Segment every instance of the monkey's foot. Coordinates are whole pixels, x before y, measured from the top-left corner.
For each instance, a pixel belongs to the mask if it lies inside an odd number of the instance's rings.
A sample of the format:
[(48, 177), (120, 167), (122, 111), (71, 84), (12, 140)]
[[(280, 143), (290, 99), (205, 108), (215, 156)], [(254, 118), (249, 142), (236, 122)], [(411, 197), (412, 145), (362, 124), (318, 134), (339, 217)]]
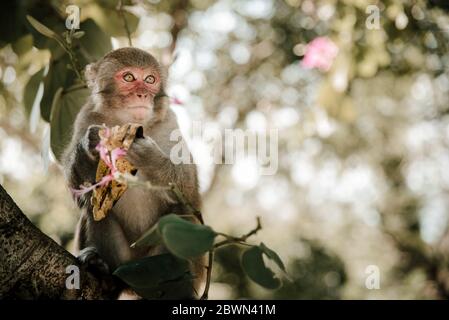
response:
[(80, 252), (77, 258), (82, 264), (87, 266), (87, 268), (94, 272), (99, 272), (103, 274), (109, 274), (110, 272), (109, 267), (105, 261), (100, 257), (98, 252), (96, 248), (94, 247), (87, 247), (80, 251)]

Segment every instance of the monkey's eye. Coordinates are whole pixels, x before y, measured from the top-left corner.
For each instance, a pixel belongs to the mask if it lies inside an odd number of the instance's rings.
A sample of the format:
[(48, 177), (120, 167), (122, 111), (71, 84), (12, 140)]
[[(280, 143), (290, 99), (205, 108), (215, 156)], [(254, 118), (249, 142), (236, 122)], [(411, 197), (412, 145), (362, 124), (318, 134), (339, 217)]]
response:
[(130, 73), (126, 73), (123, 77), (123, 79), (127, 82), (131, 82), (135, 80), (135, 77)]
[(150, 75), (146, 77), (145, 80), (146, 83), (153, 84), (155, 83), (155, 77), (151, 75)]

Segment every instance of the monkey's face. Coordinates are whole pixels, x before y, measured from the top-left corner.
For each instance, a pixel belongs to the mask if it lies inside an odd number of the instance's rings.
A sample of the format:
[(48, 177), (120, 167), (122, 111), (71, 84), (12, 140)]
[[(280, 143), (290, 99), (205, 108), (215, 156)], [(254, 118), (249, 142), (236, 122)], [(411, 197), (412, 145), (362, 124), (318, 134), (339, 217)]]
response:
[(151, 115), (154, 108), (154, 98), (160, 90), (161, 86), (159, 73), (153, 68), (149, 67), (145, 68), (133, 67), (126, 67), (116, 72), (114, 76), (114, 80), (120, 102), (120, 108), (121, 118), (128, 118), (129, 121), (133, 121), (142, 122), (148, 119)]
[(164, 92), (166, 75), (165, 71), (151, 54), (136, 48), (120, 48), (105, 55), (102, 59), (97, 62), (89, 64), (86, 68), (85, 75), (88, 86), (92, 91), (92, 101), (95, 105), (95, 111), (103, 113), (116, 122), (123, 123), (134, 122), (145, 123), (156, 117), (167, 103), (167, 99), (162, 99), (166, 96)]

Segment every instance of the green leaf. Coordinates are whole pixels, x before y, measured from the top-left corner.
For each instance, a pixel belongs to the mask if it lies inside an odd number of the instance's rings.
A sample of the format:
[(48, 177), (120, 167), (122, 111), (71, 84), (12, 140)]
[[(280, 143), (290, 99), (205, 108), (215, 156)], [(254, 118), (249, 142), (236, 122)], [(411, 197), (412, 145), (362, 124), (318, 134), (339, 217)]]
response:
[(50, 121), (50, 116), (52, 112), (52, 105), (55, 93), (58, 88), (67, 88), (74, 83), (75, 77), (76, 77), (73, 71), (68, 70), (66, 65), (70, 63), (69, 57), (67, 55), (63, 55), (63, 56), (56, 60), (52, 59), (50, 63), (50, 67), (46, 76), (44, 80), (44, 93), (41, 102), (40, 106), (41, 111), (41, 115), (44, 120), (48, 122)]
[(43, 68), (37, 72), (33, 75), (31, 76), (24, 89), (24, 105), (27, 116), (30, 116), (31, 112), (36, 96), (38, 90), (43, 78), (44, 68)]
[(79, 39), (85, 35), (85, 32), (83, 31), (77, 31), (79, 32), (75, 32), (73, 35), (73, 36), (75, 39)]
[(63, 39), (57, 34), (49, 28), (44, 25), (29, 15), (26, 16), (26, 17), (30, 24), (40, 33), (45, 36), (56, 40), (59, 42), (63, 43)]
[(117, 276), (134, 288), (144, 288), (153, 287), (165, 282), (179, 278), (189, 271), (189, 266), (187, 261), (176, 257), (170, 254), (162, 254), (144, 258), (121, 265), (112, 273)]
[(163, 242), (162, 235), (162, 230), (165, 225), (169, 223), (174, 223), (178, 222), (181, 218), (174, 214), (169, 214), (159, 219), (157, 223), (147, 231), (137, 240), (130, 247), (136, 247), (151, 246)]
[(61, 52), (65, 52), (62, 46), (63, 39), (60, 35), (66, 31), (64, 21), (62, 18), (57, 15), (50, 15), (49, 16), (47, 12), (46, 15), (40, 19), (45, 22), (45, 26), (57, 35), (57, 39), (44, 35), (40, 32), (35, 29), (33, 25), (27, 23), (29, 31), (33, 38), (33, 46), (39, 49), (46, 49), (50, 50), (52, 54), (52, 58), (55, 58), (54, 53), (58, 53), (59, 56)]
[(158, 224), (156, 224), (147, 231), (137, 240), (133, 243), (131, 245), (132, 248), (137, 247), (147, 246), (151, 246), (161, 242), (162, 238), (159, 232), (159, 228)]
[(31, 16), (27, 15), (26, 18), (35, 29), (42, 34), (50, 38), (53, 38), (57, 36), (53, 31), (42, 24)]
[(164, 229), (167, 225), (175, 223), (185, 223), (183, 222), (189, 223), (191, 222), (189, 222), (178, 215), (176, 214), (169, 214), (160, 218), (158, 222), (159, 227), (159, 231), (162, 235), (163, 228)]
[(84, 57), (87, 62), (92, 62), (100, 59), (107, 53), (112, 50), (111, 38), (106, 34), (103, 31), (92, 19), (88, 19), (80, 24), (83, 31), (77, 31), (80, 32), (84, 32), (85, 34), (82, 38), (78, 40), (81, 46), (80, 52)]
[[(210, 250), (213, 246), (214, 240), (217, 234), (208, 226), (195, 224), (173, 214), (162, 218), (159, 228), (159, 231), (162, 236), (165, 245), (168, 250), (178, 257), (188, 259), (200, 256)], [(163, 219), (167, 219), (164, 222)]]
[(78, 113), (84, 104), (86, 102), (90, 92), (88, 89), (84, 88), (63, 93), (61, 88), (59, 88), (55, 95), (53, 103), (50, 124), (51, 130), (50, 134), (51, 148), (56, 158), (60, 161), (64, 150), (70, 141), (74, 122)]
[(177, 279), (166, 281), (162, 283), (155, 287), (141, 288), (133, 288), (139, 295), (147, 299), (187, 299), (191, 299), (194, 297), (193, 278), (188, 272), (183, 275)]
[(260, 285), (268, 289), (275, 289), (279, 288), (281, 284), (280, 280), (276, 277), (271, 269), (267, 268), (263, 260), (263, 255), (264, 251), (258, 246), (254, 246), (247, 250), (243, 253), (241, 262), (243, 268), (250, 279)]
[(136, 242), (131, 245), (133, 247), (149, 246), (154, 245), (162, 241), (170, 252), (181, 258), (188, 259), (199, 256), (210, 250), (212, 248), (214, 240), (217, 234), (209, 227), (207, 226), (195, 224), (184, 219), (175, 214), (169, 214), (159, 219), (158, 223), (142, 235)]
[(174, 299), (187, 298), (191, 297), (192, 293), (192, 277), (190, 273), (189, 264), (186, 260), (180, 259), (170, 254), (163, 254), (154, 256), (147, 257), (134, 261), (122, 265), (115, 270), (114, 274), (130, 286), (140, 295), (147, 299), (156, 298)]
[(269, 248), (263, 243), (262, 242), (259, 246), (260, 248), (267, 257), (275, 262), (282, 271), (286, 272), (285, 266), (284, 265), (278, 254)]

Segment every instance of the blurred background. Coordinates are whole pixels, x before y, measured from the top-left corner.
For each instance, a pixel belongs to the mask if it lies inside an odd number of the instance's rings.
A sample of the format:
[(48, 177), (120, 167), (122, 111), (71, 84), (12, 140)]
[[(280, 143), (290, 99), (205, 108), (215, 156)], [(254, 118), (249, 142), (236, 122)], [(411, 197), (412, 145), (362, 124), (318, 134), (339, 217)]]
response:
[[(240, 253), (239, 247), (227, 247), (217, 252), (210, 293), (210, 299), (259, 298), (318, 299), (449, 299), (449, 51), (449, 5), (447, 1), (401, 0), (376, 1), (362, 0), (202, 0), (64, 1), (56, 0), (29, 1), (1, 2), (0, 10), (0, 182), (30, 219), (44, 232), (70, 250), (78, 214), (51, 148), (51, 130), (43, 111), (51, 102), (43, 91), (42, 77), (57, 60), (57, 43), (36, 33), (24, 17), (29, 14), (53, 30), (64, 31), (67, 5), (74, 4), (80, 8), (81, 24), (93, 53), (98, 47), (108, 50), (129, 45), (128, 33), (134, 46), (152, 52), (169, 70), (168, 92), (182, 128), (187, 130), (194, 120), (217, 130), (233, 128), (249, 129), (261, 133), (278, 129), (278, 169), (275, 175), (261, 175), (256, 163), (242, 158), (231, 165), (215, 165), (202, 160), (215, 142), (189, 139), (194, 156), (198, 160), (205, 221), (215, 229), (229, 234), (240, 235), (255, 227), (257, 215), (261, 217), (263, 229), (249, 240), (255, 243), (262, 241), (279, 253), (286, 265), (290, 279), (284, 279), (283, 287), (275, 291), (268, 291), (249, 281), (243, 273), (237, 258)], [(380, 276), (373, 283), (371, 276)]]

